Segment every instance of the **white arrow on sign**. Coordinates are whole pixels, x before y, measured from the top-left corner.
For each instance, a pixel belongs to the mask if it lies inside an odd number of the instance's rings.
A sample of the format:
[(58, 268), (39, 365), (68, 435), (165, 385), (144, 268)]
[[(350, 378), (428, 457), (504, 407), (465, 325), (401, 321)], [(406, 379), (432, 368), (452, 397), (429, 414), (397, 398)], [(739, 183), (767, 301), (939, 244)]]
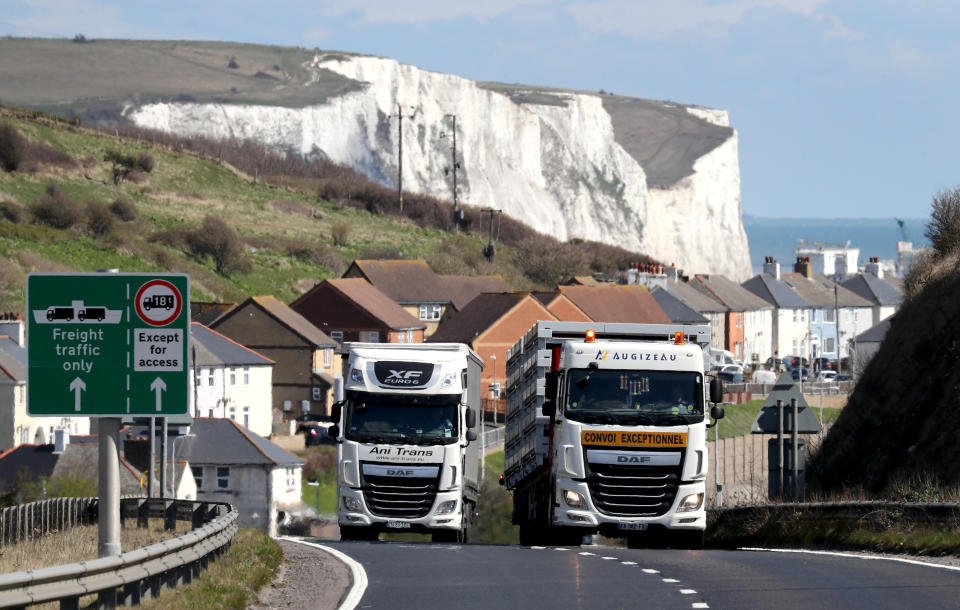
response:
[(156, 399), (156, 411), (160, 413), (162, 409), (161, 406), (162, 401), (161, 398), (161, 393), (167, 389), (165, 382), (161, 378), (157, 377), (150, 385), (150, 390), (155, 391)]
[(81, 410), (81, 391), (86, 391), (86, 386), (82, 379), (78, 377), (69, 384), (70, 391), (74, 392), (75, 396), (75, 411), (80, 412)]

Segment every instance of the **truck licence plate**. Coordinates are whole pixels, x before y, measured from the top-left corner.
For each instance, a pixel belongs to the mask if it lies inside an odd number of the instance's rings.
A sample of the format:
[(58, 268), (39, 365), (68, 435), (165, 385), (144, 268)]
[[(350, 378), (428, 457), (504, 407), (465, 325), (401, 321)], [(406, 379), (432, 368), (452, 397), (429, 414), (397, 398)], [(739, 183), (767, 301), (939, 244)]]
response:
[(396, 529), (410, 529), (412, 525), (408, 522), (394, 521), (389, 521), (385, 524), (387, 528)]
[(630, 530), (635, 531), (648, 529), (648, 523), (624, 522), (618, 522), (618, 530)]

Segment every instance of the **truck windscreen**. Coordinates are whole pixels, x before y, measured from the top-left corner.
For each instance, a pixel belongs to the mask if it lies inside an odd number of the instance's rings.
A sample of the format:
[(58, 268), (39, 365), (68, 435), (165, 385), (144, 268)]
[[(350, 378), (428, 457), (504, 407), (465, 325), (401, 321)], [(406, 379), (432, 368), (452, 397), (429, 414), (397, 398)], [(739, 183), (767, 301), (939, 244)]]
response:
[(684, 371), (661, 371), (574, 369), (568, 374), (567, 397), (564, 413), (567, 418), (585, 423), (628, 425), (678, 425), (698, 422), (703, 419), (704, 407), (703, 377), (701, 373)]
[(420, 397), (389, 397), (368, 393), (349, 393), (345, 407), (345, 437), (349, 440), (360, 442), (425, 445), (453, 444), (458, 441), (458, 417), (460, 395)]

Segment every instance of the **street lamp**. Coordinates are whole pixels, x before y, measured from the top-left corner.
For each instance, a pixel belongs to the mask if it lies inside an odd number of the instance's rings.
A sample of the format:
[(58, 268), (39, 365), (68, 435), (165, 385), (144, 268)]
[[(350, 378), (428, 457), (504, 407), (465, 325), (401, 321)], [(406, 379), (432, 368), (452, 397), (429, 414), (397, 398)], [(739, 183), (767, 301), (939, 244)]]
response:
[(490, 387), (494, 401), (493, 416), (495, 425), (497, 422), (497, 414), (499, 397), (499, 393), (496, 380), (496, 367), (497, 359), (496, 355), (491, 355), (490, 358), (493, 362), (493, 382)]
[(195, 434), (185, 434), (185, 435), (174, 438), (172, 445), (170, 468), (171, 476), (170, 474), (171, 498), (176, 501), (176, 481), (175, 458), (177, 445), (177, 441), (186, 438), (195, 436)]

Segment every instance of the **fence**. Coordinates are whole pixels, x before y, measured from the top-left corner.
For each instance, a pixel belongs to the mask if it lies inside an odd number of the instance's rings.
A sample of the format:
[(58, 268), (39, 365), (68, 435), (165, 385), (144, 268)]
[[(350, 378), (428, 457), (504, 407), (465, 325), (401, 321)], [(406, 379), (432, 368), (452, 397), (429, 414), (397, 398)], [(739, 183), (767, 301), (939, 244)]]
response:
[(500, 427), (485, 431), (481, 440), (482, 442), (481, 448), (485, 450), (498, 444), (503, 444), (505, 437), (505, 427)]
[(0, 547), (45, 535), (53, 531), (62, 531), (78, 525), (84, 525), (96, 522), (98, 500), (94, 498), (56, 498), (0, 509)]
[[(767, 452), (768, 440), (777, 436), (757, 434), (725, 438), (719, 441), (720, 446), (719, 455), (716, 454), (716, 441), (708, 441), (709, 471), (707, 482), (708, 499), (713, 506), (717, 506), (716, 489), (714, 483), (714, 461), (716, 456), (720, 464), (716, 470), (717, 482), (722, 485), (722, 505), (727, 506), (762, 503), (768, 501), (768, 490), (769, 464)], [(806, 454), (810, 455), (819, 445), (821, 436), (815, 435), (798, 435), (806, 444)], [(827, 434), (831, 424), (823, 424), (823, 437)], [(785, 434), (785, 442), (790, 443), (790, 434)]]
[[(121, 500), (121, 517), (136, 517), (141, 524), (151, 517), (164, 517), (168, 524), (173, 520), (190, 520), (195, 528), (185, 535), (121, 554), (88, 561), (0, 575), (0, 608), (20, 607), (59, 600), (62, 608), (78, 608), (81, 596), (98, 594), (98, 607), (113, 608), (118, 602), (128, 605), (140, 604), (141, 599), (157, 596), (161, 588), (190, 583), (209, 563), (227, 550), (237, 529), (237, 511), (234, 506), (222, 503), (155, 501), (129, 498)], [(96, 498), (77, 499), (71, 500), (89, 500), (87, 519), (96, 519)]]

